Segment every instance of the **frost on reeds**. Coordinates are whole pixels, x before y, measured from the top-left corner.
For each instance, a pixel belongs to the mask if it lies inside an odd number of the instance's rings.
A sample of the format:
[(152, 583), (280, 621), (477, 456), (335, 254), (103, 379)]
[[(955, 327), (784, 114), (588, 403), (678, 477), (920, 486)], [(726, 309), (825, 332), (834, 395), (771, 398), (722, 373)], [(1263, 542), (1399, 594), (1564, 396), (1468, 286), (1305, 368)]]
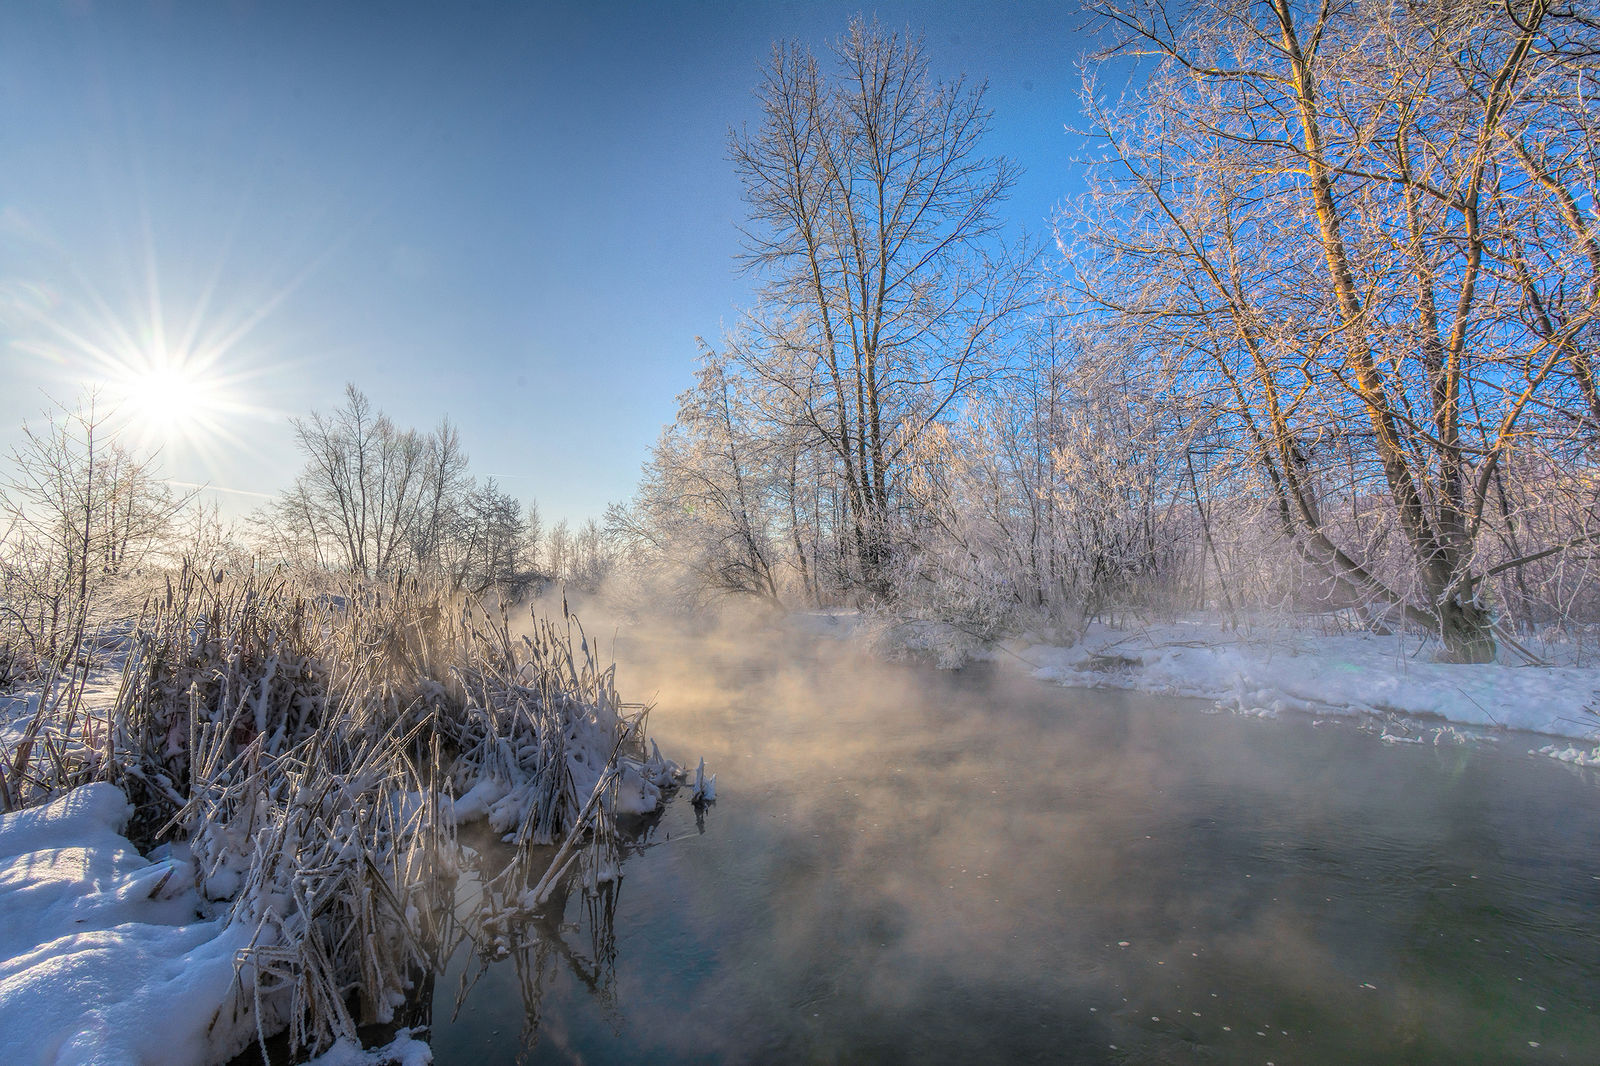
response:
[(455, 874), (469, 851), (456, 846), (456, 825), (481, 817), (516, 850), (484, 895), (503, 911), (534, 912), (575, 883), (594, 891), (619, 876), (617, 816), (655, 811), (682, 773), (644, 740), (645, 706), (624, 704), (575, 617), (514, 624), (506, 613), (405, 578), (376, 588), (311, 583), (285, 575), (231, 581), (186, 568), (147, 605), (132, 635), (119, 688), (107, 706), (90, 707), (79, 697), (41, 699), (27, 742), (47, 737), (48, 758), (4, 751), (11, 806), (30, 806), (93, 779), (122, 787), (137, 811), (128, 833), (140, 846), (186, 841), (200, 898), (227, 910), (230, 927), (248, 940), (236, 958), (237, 987), (215, 1026), (237, 1030), (232, 1045), (285, 1028), (292, 1048), (316, 1049), (355, 1035), (357, 1025), (390, 1021), (421, 973), (440, 971), (464, 931), (452, 911)]

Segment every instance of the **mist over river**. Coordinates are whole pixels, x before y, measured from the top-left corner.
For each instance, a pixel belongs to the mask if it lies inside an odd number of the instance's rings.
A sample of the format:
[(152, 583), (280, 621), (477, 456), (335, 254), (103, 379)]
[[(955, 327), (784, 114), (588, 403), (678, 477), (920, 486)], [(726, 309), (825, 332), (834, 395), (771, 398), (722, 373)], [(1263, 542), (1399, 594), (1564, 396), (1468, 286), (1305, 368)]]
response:
[(461, 976), (479, 972), (465, 950), (435, 985), (432, 1040), (436, 1062), (1160, 1062), (1596, 1062), (1600, 1047), (1600, 777), (1527, 754), (1538, 738), (1512, 733), (1462, 746), (1385, 744), (1352, 721), (1258, 720), (1208, 712), (1208, 704), (1120, 692), (1051, 688), (1003, 666), (953, 672), (878, 662), (839, 642), (751, 629), (707, 638), (656, 628), (619, 631), (615, 653), (624, 697), (654, 700), (649, 732), (669, 757), (716, 772), (718, 802), (698, 811), (684, 790), (640, 833), (615, 894), (589, 903), (574, 891), (562, 919), (534, 923), (536, 944), (488, 966), (451, 1020)]

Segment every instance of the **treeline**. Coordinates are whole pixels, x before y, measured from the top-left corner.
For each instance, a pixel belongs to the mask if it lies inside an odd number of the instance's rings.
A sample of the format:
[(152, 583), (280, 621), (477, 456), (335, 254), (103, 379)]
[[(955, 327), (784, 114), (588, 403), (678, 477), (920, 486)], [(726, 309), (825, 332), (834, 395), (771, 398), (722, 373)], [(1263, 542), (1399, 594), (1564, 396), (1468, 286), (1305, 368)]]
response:
[(866, 603), (997, 629), (1041, 616), (1077, 622), (1113, 610), (1239, 609), (1269, 605), (1343, 610), (1373, 626), (1411, 626), (1436, 635), (1448, 659), (1483, 662), (1536, 626), (1598, 619), (1593, 548), (1600, 539), (1600, 405), (1593, 362), (1600, 280), (1595, 133), (1600, 24), (1576, 8), (1543, 4), (1104, 4), (1110, 57), (1135, 65), (1134, 88), (1110, 99), (1089, 70), (1083, 98), (1104, 158), (1088, 167), (1089, 195), (1057, 218), (1058, 261), (1006, 237), (996, 214), (1014, 171), (981, 144), (989, 118), (981, 87), (935, 80), (921, 40), (856, 20), (825, 57), (793, 44), (776, 48), (763, 85), (760, 126), (735, 134), (729, 151), (748, 200), (748, 264), (765, 286), (737, 331), (712, 348), (651, 457), (635, 500), (612, 511), (611, 528), (684, 595), (746, 594), (788, 605)]
[(241, 522), (224, 520), (217, 506), (198, 503), (196, 491), (176, 491), (160, 474), (155, 457), (127, 446), (114, 413), (92, 392), (74, 405), (59, 405), (39, 424), (25, 427), (0, 488), (0, 682), (62, 662), (83, 642), (93, 612), (130, 586), (129, 576), (157, 574), (187, 563), (208, 573), (250, 574), (281, 568), (331, 572), (367, 581), (417, 575), (445, 588), (517, 598), (556, 583), (593, 591), (605, 582), (616, 556), (595, 519), (575, 529), (564, 519), (547, 527), (535, 501), (525, 505), (490, 478), (473, 477), (457, 428), (447, 420), (430, 432), (399, 427), (352, 384), (337, 408), (291, 420), (304, 465), (291, 488)]
[(1083, 199), (1055, 219), (1057, 255), (1012, 234), (999, 214), (1017, 172), (983, 145), (991, 118), (981, 85), (936, 80), (922, 41), (857, 19), (823, 57), (795, 43), (776, 46), (760, 89), (761, 119), (729, 142), (747, 205), (745, 265), (762, 285), (738, 327), (702, 349), (699, 367), (629, 501), (576, 531), (470, 473), (456, 427), (401, 429), (351, 386), (340, 407), (293, 422), (305, 466), (292, 487), (238, 530), (193, 507), (117, 441), (93, 403), (59, 413), (18, 447), (0, 505), (0, 609), (9, 642), (53, 657), (74, 646), (95, 588), (169, 550), (251, 567), (286, 563), (376, 578), (425, 573), (460, 589), (525, 591), (547, 580), (598, 588), (620, 568), (633, 595), (694, 605), (740, 595), (783, 606), (867, 605), (992, 632), (1044, 622), (1073, 625), (1112, 614), (1285, 607), (1435, 634), (1449, 659), (1481, 662), (1545, 627), (1600, 623), (1600, 393), (1594, 365), (1600, 290), (1595, 100), (1600, 100), (1600, 24), (1578, 9), (1540, 2), (1295, 5), (1226, 3), (1102, 5), (1110, 57), (1136, 71), (1129, 91), (1109, 97), (1088, 68), (1083, 106), (1101, 146)]
[(572, 537), (564, 525), (546, 535), (537, 504), (526, 507), (491, 478), (480, 480), (471, 475), (457, 428), (446, 419), (430, 432), (399, 428), (353, 385), (348, 385), (341, 407), (292, 420), (295, 440), (306, 462), (291, 488), (253, 517), (262, 556), (272, 560), (331, 569), (369, 579), (407, 572), (440, 576), (454, 586), (477, 592), (497, 587), (520, 590), (546, 574), (542, 562), (568, 568)]
[(322, 569), (370, 580), (407, 574), (428, 577), (448, 587), (480, 595), (491, 590), (514, 599), (555, 582), (596, 590), (614, 566), (614, 555), (598, 521), (591, 519), (575, 529), (565, 517), (547, 526), (536, 500), (525, 505), (492, 477), (474, 477), (457, 428), (446, 418), (431, 432), (399, 427), (351, 383), (339, 408), (291, 420), (296, 444), (305, 461), (292, 486), (252, 515), (242, 535), (257, 566), (287, 565)]

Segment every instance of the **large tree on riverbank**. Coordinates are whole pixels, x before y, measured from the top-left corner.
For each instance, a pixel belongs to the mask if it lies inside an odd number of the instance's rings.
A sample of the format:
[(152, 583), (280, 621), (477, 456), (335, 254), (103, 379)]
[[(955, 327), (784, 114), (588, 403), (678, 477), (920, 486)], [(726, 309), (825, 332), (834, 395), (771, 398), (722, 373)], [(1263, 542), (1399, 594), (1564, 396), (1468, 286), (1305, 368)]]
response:
[(990, 120), (982, 87), (935, 81), (920, 37), (890, 32), (857, 18), (835, 44), (828, 64), (796, 42), (776, 46), (761, 87), (762, 119), (758, 128), (734, 134), (730, 150), (749, 204), (748, 265), (766, 279), (760, 305), (750, 319), (753, 336), (739, 354), (744, 367), (783, 398), (784, 418), (831, 454), (848, 508), (848, 537), (864, 587), (882, 592), (901, 462), (929, 427), (954, 413), (971, 390), (989, 376), (1030, 298), (1032, 256), (1001, 241), (997, 208), (1012, 186), (1015, 170), (1006, 159), (982, 155), (981, 142)]
[[(1516, 555), (1486, 552), (1491, 530), (1515, 524), (1516, 472), (1591, 463), (1600, 413), (1592, 361), (1600, 254), (1589, 205), (1596, 202), (1593, 126), (1600, 34), (1583, 13), (1539, 0), (1471, 4), (1220, 0), (1185, 6), (1157, 1), (1102, 6), (1123, 36), (1121, 50), (1155, 60), (1146, 87), (1106, 108), (1086, 94), (1110, 153), (1084, 233), (1098, 263), (1083, 276), (1090, 299), (1115, 313), (1115, 327), (1164, 359), (1212, 404), (1261, 478), (1282, 532), (1349, 595), (1391, 606), (1439, 634), (1450, 658), (1481, 662), (1494, 656), (1493, 612), (1481, 595), (1489, 578), (1595, 537), (1593, 499), (1582, 478), (1521, 479), (1524, 493), (1576, 487), (1583, 520)], [(1404, 545), (1411, 564), (1396, 570), (1359, 533), (1377, 523)], [(1331, 513), (1336, 502), (1359, 519), (1342, 525)]]

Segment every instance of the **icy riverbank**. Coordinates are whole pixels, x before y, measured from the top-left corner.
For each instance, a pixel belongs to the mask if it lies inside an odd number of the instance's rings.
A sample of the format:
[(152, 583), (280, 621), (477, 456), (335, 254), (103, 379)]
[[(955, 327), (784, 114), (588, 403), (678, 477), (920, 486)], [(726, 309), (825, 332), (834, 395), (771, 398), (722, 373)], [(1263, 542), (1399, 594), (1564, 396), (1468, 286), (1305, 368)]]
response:
[(1555, 666), (1465, 665), (1432, 662), (1412, 638), (1364, 633), (1326, 634), (1287, 628), (1251, 635), (1234, 634), (1217, 625), (1174, 623), (1128, 631), (1095, 625), (1071, 648), (1030, 641), (1014, 651), (1040, 678), (1066, 685), (1111, 685), (1215, 700), (1226, 709), (1269, 716), (1289, 710), (1320, 714), (1396, 714), (1479, 727), (1517, 730), (1578, 739), (1594, 738), (1600, 721), (1592, 709), (1600, 686), (1600, 668)]
[(997, 643), (986, 643), (954, 627), (928, 622), (884, 621), (846, 611), (797, 615), (796, 624), (808, 632), (865, 640), (881, 651), (928, 654), (947, 667), (968, 660), (998, 660), (1021, 665), (1038, 678), (1071, 687), (1112, 687), (1213, 700), (1224, 710), (1269, 717), (1288, 711), (1322, 715), (1397, 715), (1416, 720), (1419, 731), (1449, 723), (1492, 730), (1518, 730), (1582, 742), (1584, 746), (1557, 745), (1542, 753), (1571, 762), (1600, 763), (1600, 748), (1588, 751), (1600, 737), (1600, 668), (1586, 665), (1460, 665), (1432, 661), (1433, 647), (1410, 634), (1326, 633), (1310, 626), (1279, 623), (1233, 629), (1215, 621), (1193, 620), (1124, 628), (1092, 624), (1071, 644), (1036, 634), (1022, 634)]

